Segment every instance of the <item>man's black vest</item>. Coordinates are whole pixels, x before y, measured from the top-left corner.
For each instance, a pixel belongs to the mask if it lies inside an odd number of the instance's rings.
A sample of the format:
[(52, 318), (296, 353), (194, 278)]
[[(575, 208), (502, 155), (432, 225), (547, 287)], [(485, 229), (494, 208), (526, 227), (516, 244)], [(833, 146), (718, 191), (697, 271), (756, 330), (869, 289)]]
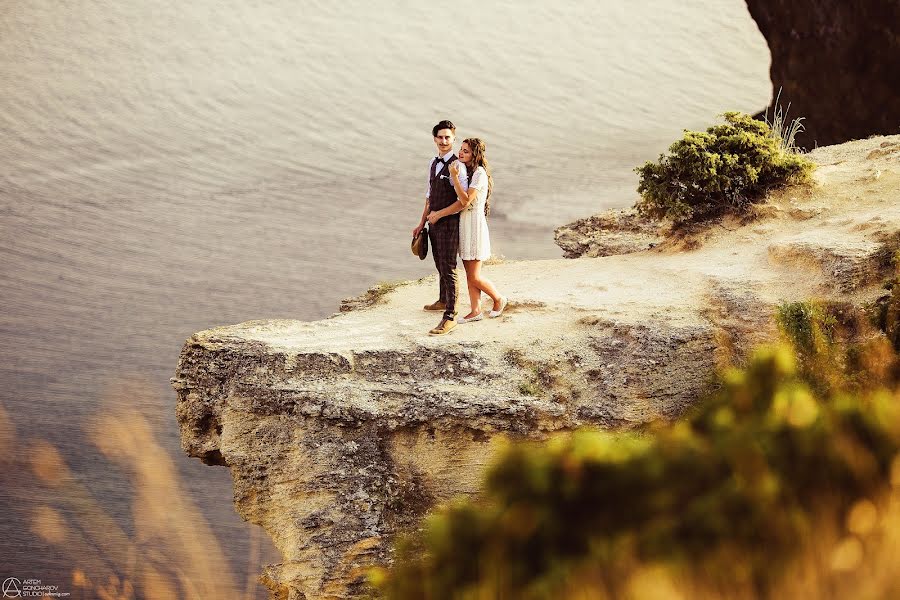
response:
[[(431, 171), (429, 197), (429, 208), (433, 211), (441, 210), (453, 204), (457, 199), (457, 195), (452, 183), (452, 179), (449, 170), (449, 165), (457, 159), (456, 154), (450, 156), (437, 174), (434, 173), (434, 160), (431, 164)], [(450, 216), (458, 218), (458, 214)]]

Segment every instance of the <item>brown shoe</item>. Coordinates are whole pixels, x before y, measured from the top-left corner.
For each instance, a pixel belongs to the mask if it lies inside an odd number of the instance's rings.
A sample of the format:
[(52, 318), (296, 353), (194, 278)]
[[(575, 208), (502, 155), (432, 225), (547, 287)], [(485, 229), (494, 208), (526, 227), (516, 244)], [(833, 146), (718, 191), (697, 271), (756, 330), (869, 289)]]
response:
[(436, 301), (434, 304), (426, 305), (422, 308), (427, 311), (439, 311), (444, 312), (446, 309), (446, 304), (440, 301)]
[(443, 335), (448, 333), (456, 327), (456, 322), (452, 320), (442, 319), (438, 326), (428, 332), (433, 335)]

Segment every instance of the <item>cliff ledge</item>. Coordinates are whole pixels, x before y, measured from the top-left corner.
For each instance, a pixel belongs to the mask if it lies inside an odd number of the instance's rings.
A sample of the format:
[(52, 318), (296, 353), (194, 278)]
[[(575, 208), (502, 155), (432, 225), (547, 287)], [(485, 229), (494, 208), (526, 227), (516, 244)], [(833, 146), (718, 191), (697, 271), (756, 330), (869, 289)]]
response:
[(435, 338), (426, 334), (440, 316), (420, 309), (437, 295), (434, 276), (370, 294), (345, 306), (353, 309), (317, 322), (255, 321), (198, 332), (185, 343), (173, 382), (184, 451), (208, 463), (228, 466), (234, 479), (234, 504), (244, 519), (263, 526), (283, 555), (282, 563), (268, 567), (263, 578), (275, 599), (352, 598), (360, 591), (361, 566), (388, 561), (393, 534), (413, 525), (434, 503), (477, 491), (482, 470), (506, 439), (544, 438), (553, 432), (583, 426), (630, 427), (658, 418), (676, 418), (702, 393), (716, 365), (741, 359), (752, 346), (774, 337), (773, 308), (780, 302), (813, 298), (863, 302), (878, 296), (900, 238), (900, 135), (820, 148), (809, 156), (819, 164), (814, 187), (789, 189), (772, 197), (750, 223), (723, 222), (689, 240), (663, 241), (644, 251), (626, 244), (628, 254), (490, 265), (486, 272), (512, 300), (503, 318), (460, 326), (448, 336)]

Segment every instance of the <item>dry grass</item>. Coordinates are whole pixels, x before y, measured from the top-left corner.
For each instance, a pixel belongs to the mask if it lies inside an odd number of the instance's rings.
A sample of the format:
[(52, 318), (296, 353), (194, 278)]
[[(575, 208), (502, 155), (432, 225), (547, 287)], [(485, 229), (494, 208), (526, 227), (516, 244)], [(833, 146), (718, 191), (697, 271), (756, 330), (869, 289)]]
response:
[[(105, 600), (130, 600), (138, 598), (153, 600), (228, 598), (253, 598), (255, 577), (251, 577), (246, 590), (239, 589), (222, 548), (200, 510), (193, 504), (178, 475), (174, 462), (158, 441), (150, 422), (136, 409), (107, 410), (88, 427), (88, 437), (106, 458), (129, 476), (133, 493), (132, 521), (126, 529), (102, 507), (90, 490), (70, 468), (58, 450), (46, 441), (17, 439), (8, 415), (0, 405), (0, 454), (5, 462), (14, 462), (31, 471), (39, 485), (28, 493), (37, 499), (31, 507), (16, 507), (28, 516), (28, 526), (34, 535), (57, 548), (72, 566), (70, 583), (59, 582), (61, 592), (70, 591), (73, 598), (97, 598)], [(120, 389), (109, 406), (137, 406), (146, 402), (145, 386), (133, 385)], [(260, 553), (258, 536), (251, 544), (251, 555)]]
[(339, 312), (348, 312), (376, 305), (384, 301), (387, 295), (402, 286), (412, 282), (408, 280), (401, 280), (399, 281), (383, 281), (378, 283), (370, 288), (363, 295), (342, 299)]
[(771, 122), (767, 110), (765, 116), (765, 121), (770, 128), (773, 136), (778, 142), (780, 147), (783, 152), (792, 153), (800, 153), (804, 151), (796, 145), (796, 136), (806, 130), (802, 124), (804, 117), (800, 117), (788, 120), (788, 115), (790, 108), (790, 102), (785, 109), (780, 103), (781, 87), (775, 100)]

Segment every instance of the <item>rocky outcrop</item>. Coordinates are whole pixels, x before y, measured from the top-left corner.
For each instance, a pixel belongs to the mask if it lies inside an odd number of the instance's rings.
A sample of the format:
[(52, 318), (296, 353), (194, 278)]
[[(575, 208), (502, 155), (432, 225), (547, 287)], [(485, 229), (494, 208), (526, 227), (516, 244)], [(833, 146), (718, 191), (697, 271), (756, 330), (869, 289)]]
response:
[(781, 104), (791, 102), (791, 116), (803, 116), (806, 132), (797, 137), (799, 145), (809, 148), (863, 138), (875, 134), (900, 134), (900, 3), (895, 0), (747, 0), (748, 9), (768, 43), (772, 58), (770, 72), (774, 99), (781, 87)]
[(771, 315), (777, 303), (814, 297), (860, 303), (880, 295), (879, 282), (889, 275), (900, 222), (900, 135), (821, 149), (811, 155), (819, 164), (815, 189), (790, 189), (770, 200), (768, 216), (743, 227), (725, 222), (710, 230), (696, 249), (686, 251), (665, 243), (649, 250), (605, 257), (505, 263), (486, 267), (491, 279), (511, 300), (503, 317), (460, 326), (444, 338), (426, 335), (440, 316), (420, 310), (437, 288), (433, 277), (373, 292), (348, 310), (318, 322), (255, 321), (198, 332), (185, 343), (173, 382), (184, 451), (210, 464), (228, 466), (234, 480), (234, 505), (245, 520), (262, 525), (283, 555), (282, 563), (268, 567), (263, 579), (276, 599), (356, 598), (365, 566), (390, 560), (390, 541), (438, 502), (477, 492), (482, 471), (508, 439), (539, 439), (583, 425), (629, 428), (658, 418), (676, 418), (704, 391), (716, 366), (742, 359), (753, 345), (774, 337)]
[(554, 234), (555, 242), (564, 251), (565, 258), (592, 257), (600, 257), (638, 252), (655, 247), (664, 240), (660, 222), (641, 216), (633, 209), (614, 209), (555, 228)]

